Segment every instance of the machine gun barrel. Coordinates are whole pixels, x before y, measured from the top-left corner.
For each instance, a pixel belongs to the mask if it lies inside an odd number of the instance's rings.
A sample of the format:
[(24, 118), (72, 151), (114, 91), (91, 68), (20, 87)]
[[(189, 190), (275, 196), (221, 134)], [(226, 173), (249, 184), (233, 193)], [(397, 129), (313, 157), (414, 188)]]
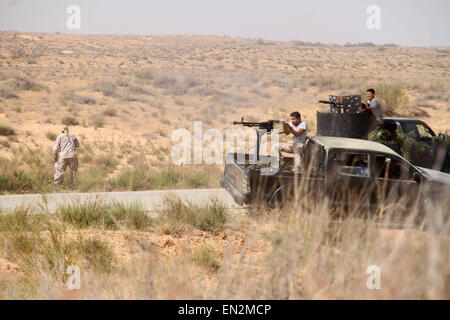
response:
[(339, 102), (336, 102), (324, 100), (320, 100), (317, 102), (325, 104), (331, 104), (336, 105), (343, 106), (343, 103)]
[(233, 125), (241, 125), (249, 127), (257, 127), (260, 129), (265, 129), (270, 132), (273, 128), (273, 125), (280, 122), (280, 120), (270, 120), (263, 122), (245, 122), (243, 117), (242, 116), (241, 121), (233, 121)]
[(325, 104), (329, 104), (330, 106), (330, 111), (332, 112), (336, 112), (333, 109), (333, 108), (338, 110), (336, 111), (339, 113), (343, 113), (344, 111), (344, 106), (342, 102), (330, 101), (324, 100), (320, 100), (317, 102)]

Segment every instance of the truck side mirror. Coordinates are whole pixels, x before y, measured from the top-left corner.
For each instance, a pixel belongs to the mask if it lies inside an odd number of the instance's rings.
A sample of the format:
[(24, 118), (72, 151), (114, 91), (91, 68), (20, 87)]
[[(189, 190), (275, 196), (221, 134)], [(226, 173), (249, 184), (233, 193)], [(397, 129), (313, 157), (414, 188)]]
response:
[(441, 143), (445, 140), (445, 135), (441, 133), (439, 133), (438, 136), (438, 142)]

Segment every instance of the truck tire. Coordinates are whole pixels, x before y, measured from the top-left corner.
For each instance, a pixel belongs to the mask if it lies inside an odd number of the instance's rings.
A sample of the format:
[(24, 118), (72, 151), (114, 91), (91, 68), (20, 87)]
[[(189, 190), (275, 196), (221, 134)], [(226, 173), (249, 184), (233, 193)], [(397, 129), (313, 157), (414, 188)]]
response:
[(282, 208), (289, 200), (293, 195), (292, 193), (293, 187), (292, 185), (283, 185), (275, 190), (269, 198), (268, 198), (267, 202), (267, 206), (269, 209)]

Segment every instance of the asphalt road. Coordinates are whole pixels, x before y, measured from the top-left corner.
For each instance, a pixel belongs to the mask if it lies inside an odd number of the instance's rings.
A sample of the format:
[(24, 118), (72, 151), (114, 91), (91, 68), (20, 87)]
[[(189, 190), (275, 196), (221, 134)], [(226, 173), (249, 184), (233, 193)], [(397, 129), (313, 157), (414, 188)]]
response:
[(32, 212), (46, 212), (53, 213), (62, 205), (67, 204), (84, 202), (97, 199), (108, 202), (113, 201), (117, 201), (123, 203), (132, 203), (138, 200), (146, 211), (155, 211), (163, 207), (163, 202), (166, 197), (178, 197), (182, 200), (197, 204), (204, 203), (213, 199), (219, 200), (230, 208), (240, 208), (233, 200), (231, 196), (223, 189), (193, 189), (189, 190), (160, 190), (150, 191), (118, 192), (80, 193), (40, 194), (8, 195), (0, 196), (0, 208), (4, 211), (9, 212), (20, 207), (28, 208)]

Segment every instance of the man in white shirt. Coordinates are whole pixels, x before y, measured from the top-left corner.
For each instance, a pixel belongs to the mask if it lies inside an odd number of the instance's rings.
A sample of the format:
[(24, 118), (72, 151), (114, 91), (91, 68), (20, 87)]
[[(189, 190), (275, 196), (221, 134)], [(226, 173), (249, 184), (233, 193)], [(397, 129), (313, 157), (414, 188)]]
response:
[(366, 94), (368, 99), (367, 103), (362, 101), (361, 103), (364, 107), (365, 109), (370, 110), (371, 110), (373, 114), (376, 119), (378, 125), (383, 124), (383, 118), (381, 104), (379, 100), (375, 97), (375, 90), (371, 88), (367, 90)]
[(292, 144), (286, 148), (280, 148), (280, 151), (288, 152), (294, 154), (294, 166), (293, 170), (297, 173), (304, 173), (303, 163), (304, 149), (304, 144), (306, 143), (307, 131), (307, 127), (306, 122), (301, 120), (301, 116), (299, 112), (295, 111), (290, 114), (290, 122), (285, 131), (286, 135), (291, 134), (293, 135)]

